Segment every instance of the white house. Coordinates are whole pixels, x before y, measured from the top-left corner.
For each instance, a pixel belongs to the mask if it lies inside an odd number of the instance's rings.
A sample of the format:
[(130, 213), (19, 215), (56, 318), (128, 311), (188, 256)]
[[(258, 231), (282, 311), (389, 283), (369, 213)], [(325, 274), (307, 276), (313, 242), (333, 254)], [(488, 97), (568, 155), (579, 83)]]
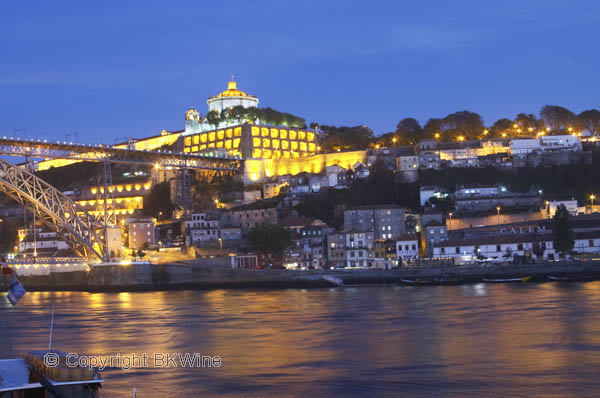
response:
[(398, 259), (414, 258), (418, 257), (418, 239), (416, 235), (412, 234), (408, 234), (396, 238), (396, 254)]

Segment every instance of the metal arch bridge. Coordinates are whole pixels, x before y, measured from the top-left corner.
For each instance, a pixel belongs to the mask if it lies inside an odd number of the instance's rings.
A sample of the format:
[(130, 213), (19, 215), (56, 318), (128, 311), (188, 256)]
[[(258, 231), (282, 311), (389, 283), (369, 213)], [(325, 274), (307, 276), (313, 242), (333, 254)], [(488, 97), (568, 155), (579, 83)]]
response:
[(142, 164), (165, 167), (199, 169), (219, 171), (242, 172), (243, 161), (240, 157), (217, 153), (203, 154), (192, 154), (168, 151), (151, 151), (126, 148), (117, 148), (112, 146), (59, 142), (51, 142), (46, 140), (32, 139), (27, 140), (8, 137), (0, 137), (0, 155), (40, 158), (55, 158), (85, 161), (109, 161), (113, 163)]
[[(67, 243), (77, 255), (86, 258), (97, 258), (104, 262), (109, 259), (106, 238), (106, 224), (98, 218), (92, 216), (85, 210), (59, 191), (26, 169), (0, 158), (0, 191), (26, 208)], [(226, 155), (205, 154), (195, 155), (162, 151), (150, 151), (116, 148), (109, 146), (51, 142), (44, 140), (24, 140), (2, 137), (0, 141), (0, 155), (17, 156), (31, 158), (56, 158), (86, 161), (99, 161), (103, 162), (152, 165), (162, 167), (184, 168), (233, 172), (241, 172), (243, 165), (242, 158)]]
[(97, 257), (104, 261), (107, 257), (105, 240), (101, 233), (105, 226), (66, 196), (46, 182), (32, 174), (24, 168), (13, 164), (0, 158), (0, 191), (7, 195), (30, 211), (49, 228), (63, 238), (76, 254), (82, 257)]

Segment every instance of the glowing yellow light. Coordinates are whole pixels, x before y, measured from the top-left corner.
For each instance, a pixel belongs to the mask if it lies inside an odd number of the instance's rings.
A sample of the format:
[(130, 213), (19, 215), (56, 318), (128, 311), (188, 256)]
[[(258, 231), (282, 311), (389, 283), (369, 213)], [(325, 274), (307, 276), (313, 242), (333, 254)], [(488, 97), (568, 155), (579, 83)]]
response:
[(458, 141), (462, 142), (463, 141), (465, 140), (465, 137), (461, 135), (462, 136), (459, 136), (457, 137)]

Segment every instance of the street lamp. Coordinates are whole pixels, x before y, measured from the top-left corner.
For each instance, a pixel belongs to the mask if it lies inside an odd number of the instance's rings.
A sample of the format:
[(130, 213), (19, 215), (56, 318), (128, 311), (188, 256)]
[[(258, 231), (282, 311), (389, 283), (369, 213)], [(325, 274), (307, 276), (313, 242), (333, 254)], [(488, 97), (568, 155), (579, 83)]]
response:
[(497, 224), (500, 224), (500, 213), (501, 207), (499, 206), (496, 207), (497, 213)]
[(397, 143), (397, 138), (395, 137), (393, 137), (392, 141), (395, 147), (396, 141)]
[(450, 212), (449, 213), (450, 229), (452, 229), (452, 218), (453, 214), (454, 213)]
[(222, 238), (220, 237), (218, 238), (220, 249), (220, 257), (222, 257)]
[(591, 194), (589, 197), (591, 202), (591, 206), (593, 207), (595, 198), (596, 198), (594, 194)]

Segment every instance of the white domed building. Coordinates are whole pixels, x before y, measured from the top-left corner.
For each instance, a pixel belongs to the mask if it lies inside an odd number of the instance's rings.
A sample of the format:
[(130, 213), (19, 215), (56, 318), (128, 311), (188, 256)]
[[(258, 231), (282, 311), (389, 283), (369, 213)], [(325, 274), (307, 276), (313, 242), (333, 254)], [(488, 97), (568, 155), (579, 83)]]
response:
[(258, 98), (255, 96), (247, 94), (242, 91), (237, 89), (237, 85), (233, 78), (228, 84), (228, 89), (215, 96), (210, 97), (207, 101), (209, 113), (210, 112), (216, 109), (219, 113), (225, 109), (237, 106), (243, 106), (244, 108), (257, 107), (259, 102)]

